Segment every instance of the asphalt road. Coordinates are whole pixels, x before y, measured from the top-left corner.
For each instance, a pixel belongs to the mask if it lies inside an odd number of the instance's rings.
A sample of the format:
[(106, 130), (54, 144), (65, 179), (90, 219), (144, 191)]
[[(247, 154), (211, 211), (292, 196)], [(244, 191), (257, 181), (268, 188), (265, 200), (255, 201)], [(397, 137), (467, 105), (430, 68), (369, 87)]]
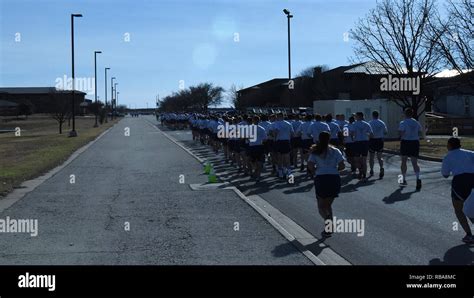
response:
[[(456, 218), (452, 209), (450, 194), (450, 179), (444, 179), (440, 174), (440, 162), (420, 161), (423, 188), (418, 193), (415, 189), (415, 178), (409, 164), (408, 186), (399, 188), (397, 179), (400, 172), (400, 156), (385, 155), (385, 179), (378, 180), (378, 165), (375, 166), (376, 177), (363, 184), (348, 176), (343, 176), (342, 192), (333, 204), (334, 216), (341, 219), (360, 219), (365, 221), (365, 236), (358, 236), (354, 233), (341, 233), (325, 240), (326, 244), (352, 264), (375, 265), (441, 265), (445, 264), (464, 265), (474, 263), (474, 247), (466, 245), (459, 240), (465, 235), (459, 225), (459, 230), (455, 231)], [(163, 128), (166, 133), (177, 139), (197, 155), (213, 162), (216, 169), (224, 174), (224, 179), (232, 182), (246, 195), (259, 195), (317, 238), (325, 226), (317, 211), (313, 183), (299, 172), (295, 172), (295, 183), (291, 185), (269, 176), (269, 170), (264, 174), (264, 178), (260, 183), (256, 183), (248, 177), (238, 173), (235, 168), (224, 163), (221, 154), (216, 157), (208, 148), (192, 141), (190, 131), (170, 131)]]
[[(0, 264), (29, 265), (74, 265), (79, 264), (102, 265), (194, 265), (198, 264), (261, 265), (309, 265), (313, 264), (256, 212), (232, 191), (219, 189), (194, 191), (189, 185), (206, 182), (207, 178), (202, 172), (201, 164), (142, 118), (127, 117), (114, 126), (111, 130), (59, 172), (9, 208), (0, 213), (0, 219), (37, 219), (39, 228), (37, 238), (23, 233), (0, 233)], [(75, 183), (71, 184), (71, 175), (75, 175)], [(180, 183), (180, 175), (184, 175), (184, 183)], [(130, 136), (125, 136), (126, 127), (130, 132)]]

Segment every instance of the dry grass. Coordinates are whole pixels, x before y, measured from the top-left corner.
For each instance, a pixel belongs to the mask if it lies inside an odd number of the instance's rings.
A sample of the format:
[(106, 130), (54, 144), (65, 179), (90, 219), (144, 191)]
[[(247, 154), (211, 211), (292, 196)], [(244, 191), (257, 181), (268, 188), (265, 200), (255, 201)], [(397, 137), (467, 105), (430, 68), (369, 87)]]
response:
[(0, 133), (0, 197), (5, 195), (26, 180), (36, 177), (44, 173), (65, 161), (74, 151), (94, 139), (101, 133), (113, 125), (116, 121), (101, 125), (97, 128), (93, 128), (94, 122), (94, 117), (76, 117), (76, 130), (79, 136), (75, 138), (68, 138), (67, 136), (70, 129), (67, 122), (63, 126), (63, 133), (59, 134), (57, 122), (46, 115), (34, 115), (25, 120), (15, 120), (5, 122), (0, 118), (0, 130), (13, 129), (18, 126), (21, 130), (21, 136), (15, 136), (14, 132)]
[[(447, 150), (446, 146), (448, 137), (436, 137), (432, 138), (428, 137), (427, 139), (420, 141), (420, 154), (426, 156), (439, 158), (443, 158), (446, 154)], [(461, 137), (461, 142), (463, 149), (474, 150), (474, 137)], [(400, 141), (385, 141), (385, 148), (392, 150), (399, 151), (400, 147)]]

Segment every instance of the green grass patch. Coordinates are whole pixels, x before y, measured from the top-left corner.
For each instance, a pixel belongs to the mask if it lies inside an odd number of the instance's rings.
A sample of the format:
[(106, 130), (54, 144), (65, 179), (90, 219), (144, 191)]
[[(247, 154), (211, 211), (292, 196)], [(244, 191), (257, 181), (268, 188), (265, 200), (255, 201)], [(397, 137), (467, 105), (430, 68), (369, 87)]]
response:
[[(446, 155), (448, 151), (446, 146), (448, 137), (439, 138), (441, 137), (430, 138), (429, 137), (423, 140), (420, 140), (420, 154), (426, 156), (438, 158), (442, 158)], [(461, 137), (462, 148), (469, 150), (474, 150), (474, 137)], [(385, 141), (385, 148), (388, 149), (398, 151), (400, 150), (400, 141)]]
[(57, 123), (52, 119), (46, 116), (40, 115), (34, 115), (27, 120), (12, 121), (0, 123), (0, 129), (10, 129), (16, 127), (22, 128), (21, 136), (15, 136), (14, 133), (6, 133), (0, 134), (0, 172), (0, 197), (4, 196), (25, 181), (40, 176), (63, 162), (75, 151), (91, 141), (104, 131), (113, 125), (116, 121), (107, 123), (102, 125), (98, 128), (93, 128), (94, 119), (89, 117), (78, 117), (76, 120), (76, 129), (78, 132), (78, 137), (72, 139), (67, 137), (69, 130), (66, 123), (63, 128), (63, 134), (59, 134)]

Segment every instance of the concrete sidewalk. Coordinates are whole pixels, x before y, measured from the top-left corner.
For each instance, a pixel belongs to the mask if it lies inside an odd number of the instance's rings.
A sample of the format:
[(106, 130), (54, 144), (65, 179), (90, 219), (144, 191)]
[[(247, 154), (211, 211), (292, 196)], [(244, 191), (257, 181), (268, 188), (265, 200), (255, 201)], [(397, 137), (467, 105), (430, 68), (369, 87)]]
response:
[[(106, 134), (64, 168), (12, 206), (0, 213), (0, 219), (37, 219), (39, 228), (37, 238), (25, 233), (0, 233), (0, 264), (36, 264), (73, 265), (77, 264), (178, 265), (309, 265), (313, 264), (232, 190), (217, 189), (192, 190), (189, 184), (201, 184), (208, 180), (203, 174), (201, 164), (141, 118), (125, 118)], [(130, 136), (124, 136), (124, 128), (130, 128)], [(70, 183), (70, 175), (75, 175), (75, 184)], [(184, 183), (180, 183), (180, 175), (185, 179)]]

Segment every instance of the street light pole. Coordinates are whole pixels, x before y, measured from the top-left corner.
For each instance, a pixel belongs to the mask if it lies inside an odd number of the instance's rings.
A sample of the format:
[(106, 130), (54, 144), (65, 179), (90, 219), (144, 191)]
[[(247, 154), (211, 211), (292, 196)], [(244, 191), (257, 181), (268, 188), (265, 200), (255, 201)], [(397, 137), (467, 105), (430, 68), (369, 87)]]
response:
[(100, 51), (94, 51), (94, 65), (95, 71), (94, 84), (95, 92), (94, 90), (95, 96), (95, 103), (97, 111), (96, 109), (95, 113), (95, 122), (94, 127), (98, 127), (98, 115), (99, 111), (97, 99), (97, 67), (96, 58), (97, 54), (103, 53)]
[(77, 133), (75, 129), (75, 79), (74, 58), (74, 17), (82, 17), (82, 14), (71, 14), (71, 45), (72, 73), (72, 90), (71, 94), (72, 100), (71, 102), (72, 106), (72, 129), (69, 133), (69, 137), (77, 137)]
[(118, 83), (114, 83), (114, 94), (115, 92), (114, 99), (114, 109), (113, 113), (115, 119), (116, 116), (117, 108), (117, 87), (115, 87), (119, 84)]
[(107, 70), (110, 70), (110, 68), (106, 67), (105, 70), (105, 82), (104, 80), (105, 84), (105, 112), (106, 110), (105, 118), (105, 122), (108, 123), (108, 119), (107, 110), (108, 110), (107, 103)]
[(118, 99), (118, 95), (121, 93), (116, 91), (116, 106), (117, 108)]
[(293, 18), (293, 15), (291, 15), (290, 11), (286, 9), (284, 9), (283, 12), (287, 15), (288, 25), (288, 77), (290, 81), (291, 79), (291, 46), (290, 31), (290, 19)]
[(113, 77), (111, 79), (111, 120), (115, 119), (114, 118), (113, 112), (114, 100), (114, 80), (117, 78)]

